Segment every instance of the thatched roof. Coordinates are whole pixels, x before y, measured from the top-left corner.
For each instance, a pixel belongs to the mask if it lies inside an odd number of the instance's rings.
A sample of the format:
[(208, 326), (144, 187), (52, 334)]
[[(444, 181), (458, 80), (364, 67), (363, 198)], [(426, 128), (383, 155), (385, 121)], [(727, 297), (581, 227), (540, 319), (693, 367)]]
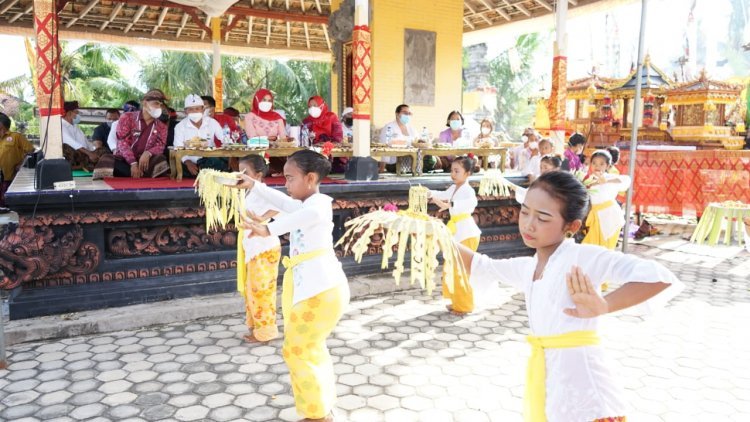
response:
[[(163, 0), (57, 0), (60, 17), (61, 37), (124, 44), (150, 45), (161, 48), (207, 50), (210, 45), (209, 17), (198, 9)], [(329, 56), (333, 41), (328, 32), (328, 21), (331, 11), (331, 0), (239, 0), (222, 16), (223, 42), (225, 52), (240, 53), (244, 49), (253, 53), (265, 49), (269, 55), (304, 57), (321, 60)], [(555, 10), (557, 0), (464, 0), (464, 31), (468, 32), (550, 14)], [(1, 0), (0, 5), (0, 33), (33, 36), (33, 0)], [(568, 0), (570, 9), (604, 0)]]

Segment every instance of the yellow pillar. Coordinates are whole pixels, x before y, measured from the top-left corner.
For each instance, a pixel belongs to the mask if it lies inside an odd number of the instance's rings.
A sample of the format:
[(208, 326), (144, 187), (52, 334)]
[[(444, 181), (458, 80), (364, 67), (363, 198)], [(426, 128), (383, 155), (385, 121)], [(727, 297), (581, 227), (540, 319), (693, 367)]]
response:
[(211, 18), (212, 40), (212, 47), (213, 57), (212, 61), (213, 69), (213, 96), (216, 101), (216, 112), (218, 113), (223, 111), (223, 79), (221, 65), (221, 17)]
[(63, 101), (61, 89), (60, 66), (60, 48), (58, 40), (58, 17), (56, 11), (56, 3), (52, 0), (34, 0), (33, 6), (34, 16), (34, 26), (36, 37), (36, 50), (37, 100), (40, 116), (40, 131), (46, 159), (62, 158), (62, 130), (61, 119), (63, 112)]

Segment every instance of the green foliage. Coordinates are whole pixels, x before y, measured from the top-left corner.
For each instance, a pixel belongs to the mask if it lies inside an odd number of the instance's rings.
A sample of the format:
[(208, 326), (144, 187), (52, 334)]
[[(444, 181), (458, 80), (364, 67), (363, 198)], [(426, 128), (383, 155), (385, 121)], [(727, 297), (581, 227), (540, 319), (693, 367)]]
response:
[(534, 62), (533, 58), (542, 44), (542, 36), (537, 33), (519, 35), (515, 45), (520, 61), (520, 67), (516, 73), (512, 71), (509, 54), (505, 52), (489, 62), (489, 84), (497, 89), (497, 108), (495, 118), (497, 128), (504, 131), (513, 137), (521, 132), (533, 119), (536, 109), (536, 103), (529, 104), (529, 98), (542, 82), (538, 76), (539, 72), (533, 70)]

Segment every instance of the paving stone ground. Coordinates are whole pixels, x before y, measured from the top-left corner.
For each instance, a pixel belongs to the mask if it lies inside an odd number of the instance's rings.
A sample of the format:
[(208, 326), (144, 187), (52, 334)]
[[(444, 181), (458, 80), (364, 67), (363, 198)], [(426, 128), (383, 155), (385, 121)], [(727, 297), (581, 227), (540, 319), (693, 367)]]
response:
[[(0, 421), (54, 421), (196, 421), (289, 421), (297, 419), (290, 390), (288, 372), (280, 353), (281, 339), (266, 345), (247, 345), (240, 339), (246, 330), (243, 316), (202, 320), (92, 336), (11, 346), (9, 370), (0, 371)], [(329, 341), (338, 379), (337, 416), (348, 421), (468, 421), (520, 421), (525, 366), (529, 351), (523, 337), (529, 332), (522, 295), (502, 287), (491, 306), (462, 319), (446, 313), (440, 296), (411, 291), (355, 300)], [(633, 248), (635, 253), (662, 261), (687, 284), (686, 291), (660, 313), (644, 318), (623, 313), (609, 318), (601, 331), (615, 371), (619, 373), (632, 409), (629, 421), (750, 421), (750, 254), (737, 248), (710, 248), (691, 245), (677, 237), (655, 238)]]

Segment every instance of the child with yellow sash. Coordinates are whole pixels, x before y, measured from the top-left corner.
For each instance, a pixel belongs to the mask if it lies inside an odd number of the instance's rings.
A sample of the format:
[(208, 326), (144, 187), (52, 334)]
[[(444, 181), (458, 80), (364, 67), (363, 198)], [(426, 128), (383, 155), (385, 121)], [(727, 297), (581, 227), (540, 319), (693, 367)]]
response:
[(623, 210), (616, 201), (619, 192), (628, 190), (631, 182), (628, 176), (612, 174), (608, 172), (612, 165), (612, 156), (607, 150), (596, 150), (591, 157), (591, 173), (584, 179), (584, 183), (587, 187), (591, 198), (591, 209), (586, 220), (588, 232), (581, 243), (602, 246), (611, 250), (615, 249), (622, 229), (625, 224), (625, 220)]
[[(451, 165), (451, 178), (454, 184), (444, 191), (430, 191), (430, 198), (442, 210), (449, 210), (450, 219), (446, 226), (453, 234), (455, 241), (460, 243), (472, 250), (476, 251), (479, 246), (481, 231), (473, 219), (472, 215), (478, 203), (474, 189), (468, 184), (468, 178), (471, 174), (476, 161), (470, 156), (461, 156), (455, 158)], [(474, 308), (474, 298), (472, 290), (468, 283), (453, 281), (454, 290), (450, 292), (447, 287), (447, 283), (443, 283), (443, 296), (451, 300), (451, 304), (447, 306), (448, 310), (454, 314), (463, 315), (472, 312)], [(460, 269), (456, 268), (453, 275), (454, 279), (462, 277)]]
[(244, 219), (242, 227), (252, 237), (279, 236), (290, 232), (290, 256), (282, 259), (285, 270), (282, 289), (282, 309), (284, 328), (283, 356), (289, 368), (296, 409), (307, 421), (333, 421), (332, 411), (336, 398), (336, 381), (332, 362), (325, 340), (332, 332), (348, 305), (350, 297), (347, 279), (333, 249), (333, 221), (332, 198), (319, 192), (319, 183), (330, 172), (331, 164), (325, 156), (311, 150), (301, 150), (291, 155), (284, 167), (288, 196), (257, 181), (246, 175), (241, 175), (241, 182), (236, 186), (255, 193), (282, 213), (265, 226), (260, 217), (252, 214)]
[[(519, 217), (519, 230), (525, 245), (536, 250), (535, 256), (506, 259), (493, 259), (458, 245), (476, 295), (481, 294), (498, 281), (511, 285), (524, 292), (531, 334), (527, 337), (532, 349), (527, 371), (524, 412), (525, 422), (611, 421), (621, 422), (626, 420), (626, 405), (616, 377), (609, 371), (604, 351), (599, 345), (598, 330), (601, 318), (606, 314), (637, 305), (647, 311), (664, 304), (680, 292), (684, 286), (672, 273), (659, 263), (616, 252), (598, 246), (576, 244), (571, 238), (580, 228), (589, 206), (589, 193), (576, 177), (566, 172), (548, 172), (534, 181), (526, 193)], [(605, 279), (625, 283), (603, 298), (600, 285)]]
[[(263, 237), (246, 237), (241, 229), (238, 244), (238, 291), (244, 296), (246, 305), (246, 324), (251, 332), (243, 337), (249, 342), (268, 342), (278, 337), (278, 329), (276, 323), (276, 310), (277, 306), (276, 291), (278, 272), (281, 250), (279, 238), (275, 236)], [(256, 190), (252, 190), (247, 193), (245, 200), (245, 210), (259, 216), (262, 220), (266, 221), (278, 214), (278, 210), (262, 199)], [(255, 153), (239, 159), (239, 170), (254, 179), (262, 181), (263, 177), (267, 174), (268, 167), (263, 157)]]

